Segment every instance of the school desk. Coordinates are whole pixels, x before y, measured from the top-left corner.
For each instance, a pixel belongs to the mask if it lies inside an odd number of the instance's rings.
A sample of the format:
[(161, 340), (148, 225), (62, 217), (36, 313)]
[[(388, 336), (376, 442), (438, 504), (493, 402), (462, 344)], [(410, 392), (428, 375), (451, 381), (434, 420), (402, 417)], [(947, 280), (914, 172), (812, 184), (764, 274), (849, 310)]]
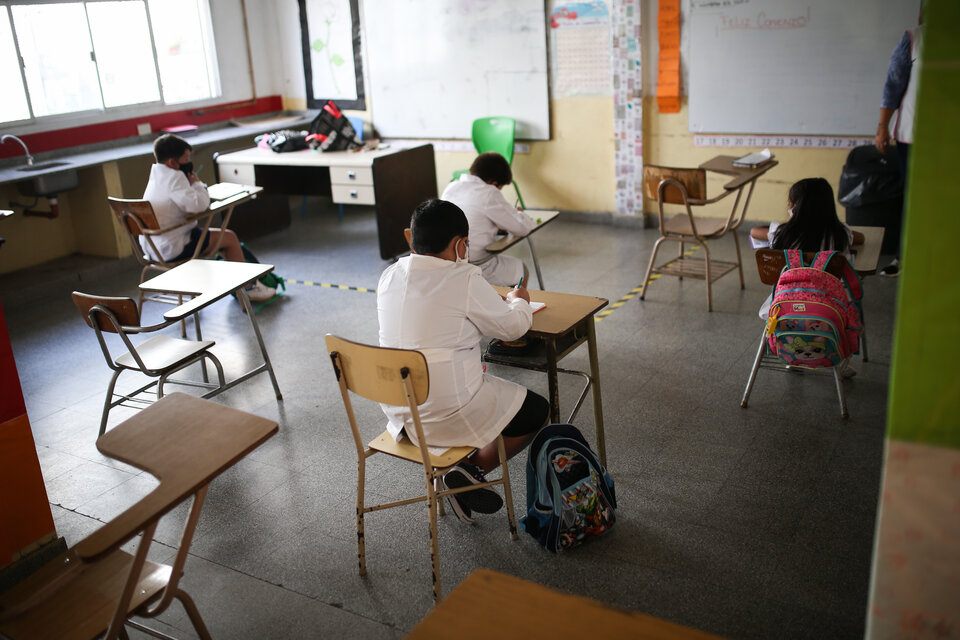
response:
[(531, 237), (534, 233), (557, 217), (559, 213), (558, 211), (532, 210), (523, 210), (537, 225), (525, 236), (515, 236), (512, 234), (508, 234), (485, 247), (486, 251), (492, 254), (497, 254), (502, 252), (511, 247), (521, 240), (526, 239), (527, 241), (540, 289), (544, 289), (543, 281), (540, 268), (537, 259)]
[(585, 597), (568, 594), (522, 579), (487, 569), (476, 569), (455, 588), (411, 631), (406, 640), (436, 640), (454, 637), (464, 640), (487, 640), (491, 638), (565, 638), (588, 637), (609, 639), (678, 640), (718, 640), (716, 636), (640, 613), (618, 608)]
[(402, 231), (408, 227), (414, 208), (425, 200), (438, 197), (433, 146), (427, 144), (409, 148), (390, 147), (369, 151), (348, 151), (324, 152), (309, 150), (281, 153), (257, 147), (218, 155), (215, 160), (220, 180), (260, 186), (270, 193), (293, 195), (322, 195), (332, 197), (333, 203), (371, 205), (375, 206), (380, 254), (384, 261), (410, 251)]
[[(263, 361), (259, 366), (231, 381), (210, 395), (216, 395), (260, 373), (268, 372), (278, 400), (282, 397), (252, 306), (244, 288), (274, 269), (274, 265), (213, 260), (191, 260), (140, 284), (141, 291), (195, 297), (163, 314), (165, 320), (171, 324), (184, 320), (213, 303), (235, 292), (243, 306), (259, 345)], [(196, 323), (197, 340), (201, 340), (199, 323)]]
[[(278, 431), (277, 422), (181, 393), (171, 393), (99, 437), (97, 447), (105, 456), (127, 463), (154, 476), (160, 482), (150, 493), (0, 597), (0, 636), (15, 639), (55, 638), (62, 640), (95, 638), (106, 631), (106, 638), (127, 637), (123, 624), (142, 628), (139, 623), (126, 620), (132, 615), (151, 617), (164, 612), (174, 596), (183, 600), (191, 617), (198, 612), (192, 600), (178, 588), (209, 483)], [(193, 500), (178, 546), (164, 548), (162, 555), (170, 565), (146, 559), (159, 519), (192, 496)], [(143, 533), (135, 552), (129, 553), (122, 546)]]
[(850, 248), (854, 255), (853, 268), (860, 276), (871, 275), (876, 273), (885, 232), (885, 227), (869, 226), (850, 226), (851, 230), (861, 233), (864, 237), (864, 242), (860, 244), (855, 244)]
[[(608, 299), (571, 294), (535, 290), (529, 292), (531, 301), (545, 303), (546, 307), (534, 314), (532, 327), (527, 334), (527, 338), (542, 338), (542, 346), (528, 355), (493, 355), (488, 352), (484, 357), (485, 362), (544, 372), (548, 375), (550, 418), (552, 422), (561, 422), (557, 376), (558, 372), (583, 376), (587, 381), (567, 421), (572, 421), (586, 396), (587, 391), (592, 388), (593, 398), (597, 452), (602, 463), (606, 466), (601, 390), (596, 341), (594, 314), (608, 304)], [(591, 373), (557, 368), (558, 362), (585, 342), (587, 343)], [(510, 287), (494, 287), (503, 297), (510, 291)]]

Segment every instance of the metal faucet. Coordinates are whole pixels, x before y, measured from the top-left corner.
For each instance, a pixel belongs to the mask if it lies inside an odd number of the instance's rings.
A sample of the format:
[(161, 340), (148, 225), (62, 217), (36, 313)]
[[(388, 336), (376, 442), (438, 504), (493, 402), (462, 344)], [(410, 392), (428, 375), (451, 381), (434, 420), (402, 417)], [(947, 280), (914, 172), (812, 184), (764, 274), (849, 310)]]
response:
[(10, 134), (4, 134), (0, 139), (0, 144), (5, 143), (8, 139), (12, 139), (19, 143), (23, 148), (27, 158), (27, 165), (34, 165), (34, 158), (30, 153), (25, 143), (21, 139), (14, 135)]

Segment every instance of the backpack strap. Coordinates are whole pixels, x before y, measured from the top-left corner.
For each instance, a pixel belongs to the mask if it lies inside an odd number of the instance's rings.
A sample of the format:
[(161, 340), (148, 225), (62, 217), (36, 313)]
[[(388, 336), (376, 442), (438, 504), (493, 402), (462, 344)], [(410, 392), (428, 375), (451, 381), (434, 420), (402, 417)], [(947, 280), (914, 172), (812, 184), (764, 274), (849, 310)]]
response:
[(863, 292), (861, 279), (859, 275), (847, 261), (843, 274), (842, 280), (848, 291), (852, 300), (859, 305)]
[(786, 259), (787, 267), (791, 269), (804, 267), (803, 260), (803, 254), (801, 250), (789, 249), (783, 251)]
[(823, 271), (825, 271), (830, 259), (838, 252), (834, 251), (819, 251), (817, 254), (811, 267)]

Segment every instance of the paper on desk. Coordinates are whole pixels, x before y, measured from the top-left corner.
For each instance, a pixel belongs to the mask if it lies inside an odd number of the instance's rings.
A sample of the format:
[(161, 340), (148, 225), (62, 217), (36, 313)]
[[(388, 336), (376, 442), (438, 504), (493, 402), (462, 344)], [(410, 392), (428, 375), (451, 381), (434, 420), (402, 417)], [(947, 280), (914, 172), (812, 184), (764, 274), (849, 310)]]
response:
[(733, 165), (737, 167), (755, 167), (763, 164), (769, 161), (773, 158), (773, 155), (769, 148), (765, 148), (764, 150), (746, 155), (734, 161)]

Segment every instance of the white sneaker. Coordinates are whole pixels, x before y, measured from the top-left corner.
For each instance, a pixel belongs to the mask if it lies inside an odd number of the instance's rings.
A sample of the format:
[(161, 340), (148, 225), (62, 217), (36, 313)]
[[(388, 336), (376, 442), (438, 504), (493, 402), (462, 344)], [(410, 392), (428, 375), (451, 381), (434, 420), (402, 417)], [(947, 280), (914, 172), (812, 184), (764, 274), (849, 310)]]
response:
[(276, 295), (276, 289), (267, 286), (256, 280), (253, 285), (248, 286), (245, 290), (250, 300), (254, 302), (260, 302), (269, 300)]

